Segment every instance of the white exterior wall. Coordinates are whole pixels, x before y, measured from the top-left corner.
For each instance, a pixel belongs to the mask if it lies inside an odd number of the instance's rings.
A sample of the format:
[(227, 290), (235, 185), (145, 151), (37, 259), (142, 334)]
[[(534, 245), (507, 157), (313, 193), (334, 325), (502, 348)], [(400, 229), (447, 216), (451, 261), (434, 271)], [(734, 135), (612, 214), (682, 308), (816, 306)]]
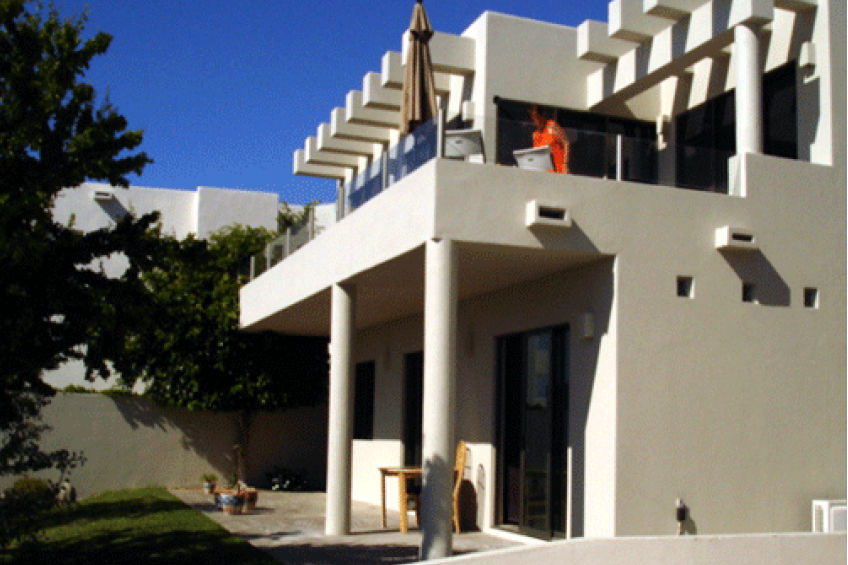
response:
[(752, 565), (842, 565), (846, 560), (846, 534), (785, 534), (781, 535), (763, 535), (627, 538), (611, 540), (583, 540), (556, 542), (530, 547), (516, 547), (503, 550), (481, 552), (434, 561), (433, 565), (525, 565), (529, 563), (567, 563), (571, 565), (618, 565), (623, 563), (639, 565), (736, 565), (741, 562)]
[[(613, 499), (606, 490), (614, 473), (615, 444), (614, 403), (608, 403), (606, 394), (615, 384), (615, 328), (613, 300), (613, 262), (603, 259), (597, 264), (564, 272), (536, 281), (462, 301), (459, 308), (457, 386), (456, 437), (469, 443), (466, 477), (473, 484), (477, 495), (477, 525), (487, 529), (494, 525), (497, 494), (497, 462), (496, 435), (498, 416), (496, 343), (499, 336), (548, 326), (568, 324), (572, 329), (570, 352), (571, 411), (574, 415), (570, 429), (575, 473), (579, 474), (572, 496), (574, 505), (587, 510), (586, 529), (596, 536), (601, 535), (613, 512)], [(351, 494), (355, 500), (380, 504), (380, 467), (400, 465), (402, 461), (404, 355), (423, 350), (422, 317), (414, 316), (364, 331), (357, 335), (356, 362), (374, 361), (376, 366), (374, 441), (354, 441), (353, 485)], [(583, 340), (577, 335), (585, 312), (595, 312), (597, 339)], [(390, 478), (387, 482), (387, 505), (394, 510), (398, 508), (396, 480)], [(573, 528), (583, 536), (584, 526), (582, 518)]]
[[(276, 230), (279, 201), (277, 194), (201, 187), (193, 191), (132, 186), (128, 188), (114, 187), (100, 183), (85, 183), (79, 187), (64, 190), (57, 196), (53, 209), (54, 217), (59, 223), (72, 224), (77, 229), (88, 232), (113, 225), (128, 213), (139, 216), (158, 210), (164, 233), (183, 239), (191, 232), (204, 239), (213, 231), (235, 223)], [(90, 382), (86, 381), (84, 363), (72, 360), (56, 370), (45, 374), (44, 381), (57, 388), (74, 385), (101, 390), (111, 388), (115, 380)], [(110, 276), (120, 276), (126, 267), (126, 260), (119, 256), (109, 258), (103, 265)], [(98, 202), (92, 198), (95, 191), (112, 193), (113, 199)]]
[[(798, 161), (747, 154), (737, 159), (741, 198), (679, 189), (443, 161), (431, 163), (376, 198), (327, 233), (320, 246), (309, 246), (243, 290), (243, 324), (253, 329), (298, 327), (321, 333), (326, 286), (343, 280), (361, 283), (374, 296), (363, 300), (356, 360), (377, 360), (376, 441), (355, 443), (354, 460), (354, 498), (379, 502), (379, 467), (401, 461), (402, 354), (421, 349), (422, 244), (430, 238), (448, 238), (458, 243), (460, 280), (457, 437), (471, 442), (473, 460), (481, 462), (478, 525), (493, 525), (497, 474), (494, 347), (497, 335), (567, 322), (576, 337), (580, 316), (589, 308), (601, 330), (591, 346), (572, 340), (572, 370), (577, 382), (592, 389), (574, 409), (585, 435), (580, 453), (572, 454), (576, 490), (572, 534), (593, 537), (675, 534), (674, 500), (682, 497), (691, 510), (690, 528), (700, 533), (808, 531), (811, 499), (846, 498), (846, 371), (845, 14), (842, 2), (824, 1), (816, 8), (796, 14), (779, 9), (759, 43), (765, 72), (797, 58), (805, 41), (815, 45), (815, 64), (798, 70)], [(494, 152), (494, 95), (586, 111), (587, 78), (600, 64), (576, 60), (576, 30), (486, 12), (463, 35), (475, 38), (476, 70), (470, 96), (485, 128), (486, 151)], [(648, 121), (663, 113), (671, 118), (735, 87), (733, 47), (719, 41), (706, 58), (617, 110)], [(575, 226), (559, 232), (528, 230), (524, 224), (525, 206), (531, 199), (567, 209)], [(716, 250), (715, 232), (726, 225), (753, 231), (760, 249), (747, 253)], [(678, 276), (694, 277), (694, 297), (677, 297)], [(757, 283), (758, 304), (742, 302), (742, 282)], [(661, 178), (674, 181), (673, 151), (661, 158)], [(817, 288), (821, 299), (817, 309), (803, 306), (804, 288)], [(294, 272), (300, 277), (295, 285), (283, 284)], [(594, 348), (594, 354), (581, 357), (580, 347)], [(309, 270), (320, 257), (328, 266)]]
[[(674, 505), (678, 496), (686, 500), (699, 533), (803, 531), (809, 528), (809, 501), (845, 495), (845, 487), (845, 262), (844, 218), (832, 211), (846, 209), (844, 190), (835, 190), (834, 171), (775, 158), (748, 156), (749, 196), (734, 213), (720, 212), (719, 202), (698, 211), (660, 201), (631, 209), (639, 236), (630, 239), (620, 254), (620, 319), (618, 412), (619, 428), (616, 535), (645, 535), (675, 532)], [(708, 224), (740, 225), (756, 231), (761, 252), (737, 254), (716, 252)], [(675, 296), (676, 276), (694, 276), (696, 296), (691, 300)], [(760, 304), (742, 303), (742, 282), (755, 282), (762, 294)], [(819, 288), (821, 300), (819, 310), (803, 307), (803, 288)]]
[(279, 196), (274, 193), (233, 190), (204, 187), (198, 187), (196, 194), (196, 224), (193, 231), (202, 239), (207, 238), (209, 234), (223, 227), (238, 224), (255, 227), (264, 227), (269, 230), (276, 231), (279, 208)]

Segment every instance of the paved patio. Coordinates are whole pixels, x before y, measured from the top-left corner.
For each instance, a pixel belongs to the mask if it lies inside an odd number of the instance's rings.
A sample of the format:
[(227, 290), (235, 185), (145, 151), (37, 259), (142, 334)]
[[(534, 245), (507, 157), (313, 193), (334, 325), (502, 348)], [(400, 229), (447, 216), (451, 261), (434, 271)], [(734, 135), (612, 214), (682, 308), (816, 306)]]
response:
[[(388, 512), (388, 528), (384, 531), (381, 527), (380, 506), (354, 502), (352, 508), (352, 535), (336, 537), (324, 536), (324, 531), (325, 493), (301, 493), (260, 491), (257, 508), (252, 514), (233, 516), (223, 514), (214, 507), (212, 497), (199, 490), (171, 490), (173, 494), (194, 508), (204, 513), (234, 534), (269, 553), (276, 559), (289, 565), (376, 565), (410, 563), (417, 561), (418, 549), (421, 539), (420, 531), (413, 529), (404, 535), (399, 532), (399, 516), (397, 512)], [(454, 534), (454, 554), (459, 555), (505, 548), (522, 545), (518, 542), (478, 532)]]

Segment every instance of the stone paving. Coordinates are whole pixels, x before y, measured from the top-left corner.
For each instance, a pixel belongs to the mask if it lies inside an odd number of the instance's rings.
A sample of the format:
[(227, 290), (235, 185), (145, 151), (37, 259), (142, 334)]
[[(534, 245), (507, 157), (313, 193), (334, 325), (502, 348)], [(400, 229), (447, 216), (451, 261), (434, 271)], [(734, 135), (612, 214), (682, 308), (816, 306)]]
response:
[[(271, 554), (276, 559), (289, 565), (376, 565), (410, 563), (416, 562), (422, 534), (414, 528), (405, 534), (399, 532), (399, 516), (397, 512), (388, 512), (388, 529), (381, 529), (380, 506), (354, 502), (352, 508), (351, 535), (336, 537), (323, 534), (325, 505), (325, 493), (307, 493), (260, 491), (256, 511), (245, 515), (226, 515), (215, 508), (212, 497), (199, 490), (174, 490), (172, 493), (191, 506), (207, 515), (229, 531)], [(521, 545), (515, 541), (478, 532), (454, 534), (453, 543), (455, 555), (500, 549)]]

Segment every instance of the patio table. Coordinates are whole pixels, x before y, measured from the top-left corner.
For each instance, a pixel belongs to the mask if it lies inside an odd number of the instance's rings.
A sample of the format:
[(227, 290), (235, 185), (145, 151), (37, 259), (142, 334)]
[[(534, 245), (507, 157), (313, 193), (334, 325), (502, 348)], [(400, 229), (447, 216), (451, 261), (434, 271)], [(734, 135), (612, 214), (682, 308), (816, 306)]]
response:
[(414, 478), (421, 477), (424, 471), (419, 467), (383, 467), (379, 469), (381, 473), (381, 491), (382, 513), (382, 527), (387, 528), (386, 497), (386, 476), (398, 477), (399, 514), (400, 512), (400, 532), (404, 533), (408, 533), (407, 484), (407, 480)]

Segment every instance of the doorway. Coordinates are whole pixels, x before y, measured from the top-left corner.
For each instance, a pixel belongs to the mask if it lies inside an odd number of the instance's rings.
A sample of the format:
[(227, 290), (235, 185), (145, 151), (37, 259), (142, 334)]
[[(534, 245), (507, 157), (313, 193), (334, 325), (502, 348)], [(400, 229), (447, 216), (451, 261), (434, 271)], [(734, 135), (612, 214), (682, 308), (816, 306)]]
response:
[(567, 537), (567, 506), (568, 384), (568, 357), (569, 329), (567, 325), (498, 337), (500, 397), (500, 520), (503, 526), (542, 539)]
[(422, 466), (422, 410), (423, 388), (423, 351), (407, 353), (404, 357), (404, 393), (403, 432), (404, 454), (403, 465), (408, 466)]

